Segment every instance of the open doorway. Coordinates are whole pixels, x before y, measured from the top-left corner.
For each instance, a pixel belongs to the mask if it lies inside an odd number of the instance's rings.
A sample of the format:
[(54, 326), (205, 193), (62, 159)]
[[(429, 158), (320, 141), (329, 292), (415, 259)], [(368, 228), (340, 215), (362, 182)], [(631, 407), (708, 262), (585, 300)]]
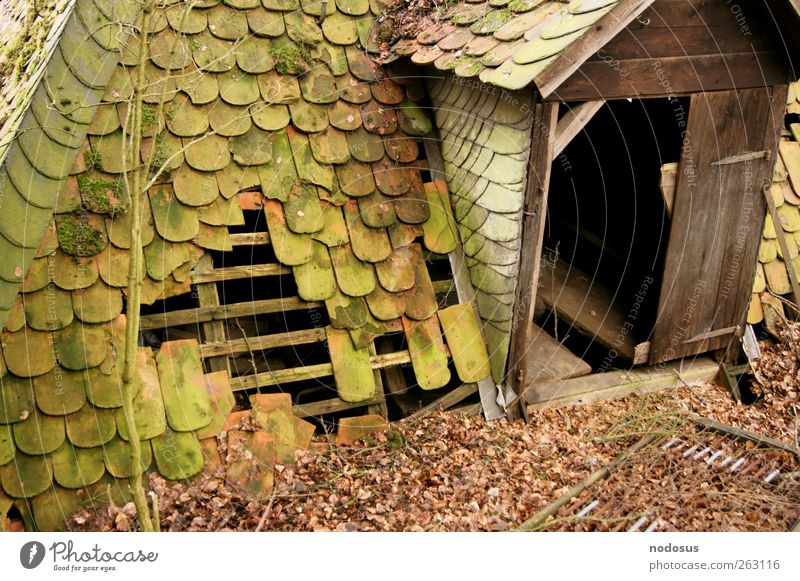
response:
[(649, 99), (610, 101), (603, 106), (580, 133), (553, 162), (536, 319), (538, 325), (597, 372), (646, 362), (648, 346), (655, 322), (671, 218), (660, 187), (663, 166), (679, 161), (682, 141), (681, 132), (688, 113), (688, 100)]

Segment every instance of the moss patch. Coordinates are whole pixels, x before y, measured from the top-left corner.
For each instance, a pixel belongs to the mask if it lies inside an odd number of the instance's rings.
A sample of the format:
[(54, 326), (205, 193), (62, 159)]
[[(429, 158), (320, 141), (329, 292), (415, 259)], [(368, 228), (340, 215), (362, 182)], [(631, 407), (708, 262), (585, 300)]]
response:
[(83, 203), (86, 208), (93, 212), (107, 215), (114, 218), (124, 213), (127, 209), (127, 196), (124, 184), (121, 180), (108, 180), (92, 178), (84, 174), (78, 177), (78, 184)]
[(307, 47), (302, 45), (297, 44), (285, 38), (282, 38), (272, 43), (270, 47), (269, 52), (275, 63), (275, 70), (281, 74), (300, 74), (306, 72), (309, 68), (310, 55)]
[(88, 257), (97, 255), (104, 249), (106, 244), (102, 233), (91, 225), (84, 214), (76, 213), (63, 218), (58, 225), (57, 230), (60, 248), (65, 253), (74, 257)]
[(99, 153), (91, 144), (88, 149), (83, 152), (83, 157), (84, 163), (88, 171), (95, 170), (99, 171), (103, 171), (102, 164)]

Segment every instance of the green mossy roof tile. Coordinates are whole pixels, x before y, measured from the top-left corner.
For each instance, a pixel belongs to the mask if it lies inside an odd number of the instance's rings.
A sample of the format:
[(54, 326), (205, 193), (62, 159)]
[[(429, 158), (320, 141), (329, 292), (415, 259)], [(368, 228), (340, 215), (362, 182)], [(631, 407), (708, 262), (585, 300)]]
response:
[(153, 439), (152, 445), (156, 464), (161, 475), (168, 479), (175, 480), (183, 480), (195, 475), (202, 470), (204, 461), (201, 447), (195, 435), (190, 432), (169, 432)]
[(220, 97), (226, 102), (232, 105), (242, 106), (249, 105), (256, 102), (260, 96), (260, 90), (258, 82), (258, 77), (241, 71), (237, 68), (233, 68), (231, 71), (222, 73), (217, 75), (217, 79), (219, 87)]
[(159, 67), (170, 70), (180, 70), (186, 68), (193, 62), (191, 51), (189, 48), (187, 38), (182, 35), (177, 35), (172, 29), (168, 28), (149, 38), (148, 51), (150, 59)]
[(230, 384), (230, 380), (227, 371), (222, 371), (205, 374), (204, 380), (211, 407), (212, 418), (209, 424), (196, 432), (198, 439), (210, 438), (218, 436), (223, 429), (226, 421), (227, 416), (231, 413), (235, 406), (235, 398)]
[(349, 239), (347, 227), (341, 209), (337, 206), (327, 201), (321, 200), (320, 207), (322, 212), (323, 226), (321, 230), (312, 234), (312, 238), (321, 242), (330, 247), (338, 246), (347, 243)]
[[(22, 329), (26, 324), (26, 320), (23, 303), (21, 295), (16, 295), (13, 306), (7, 310), (7, 318), (5, 324), (5, 330), (11, 332), (16, 332)], [(3, 361), (0, 357), (0, 375), (5, 374), (7, 370)]]
[(19, 377), (33, 377), (42, 375), (52, 370), (55, 365), (51, 333), (35, 331), (27, 327), (17, 333), (3, 333), (2, 338), (3, 353), (8, 371)]
[(222, 169), (230, 163), (231, 159), (228, 147), (228, 143), (226, 139), (218, 135), (207, 134), (197, 139), (184, 138), (185, 154), (186, 162), (193, 168), (200, 171), (210, 172)]
[(209, 425), (211, 418), (211, 406), (206, 389), (198, 342), (192, 340), (162, 342), (161, 348), (156, 357), (158, 371), (167, 419), (170, 427), (174, 430), (181, 432), (193, 431)]
[(79, 411), (66, 416), (66, 433), (69, 440), (74, 446), (85, 448), (96, 448), (109, 442), (115, 436), (117, 429), (114, 411), (105, 409), (96, 408), (87, 402)]
[(384, 289), (381, 285), (376, 285), (375, 289), (366, 298), (367, 304), (372, 315), (377, 319), (383, 321), (390, 321), (398, 319), (404, 313), (406, 308), (405, 295), (402, 293), (390, 293)]
[(328, 108), (328, 114), (331, 125), (344, 131), (351, 131), (358, 128), (361, 125), (362, 121), (359, 107), (340, 99), (333, 103)]
[(4, 465), (13, 459), (16, 450), (13, 439), (11, 430), (11, 426), (0, 424), (0, 466)]
[(32, 456), (16, 453), (14, 461), (0, 468), (0, 483), (7, 494), (12, 497), (19, 498), (31, 498), (47, 490), (52, 485), (52, 470), (49, 460), (43, 456)]
[(233, 162), (215, 174), (220, 193), (226, 199), (232, 199), (236, 194), (253, 188), (257, 188), (263, 182), (260, 169), (268, 166), (261, 166), (258, 168), (249, 166), (243, 167)]
[(110, 321), (117, 317), (122, 311), (122, 293), (118, 288), (112, 288), (99, 280), (87, 289), (72, 292), (72, 304), (76, 316), (85, 323), (102, 323)]
[(79, 410), (86, 403), (86, 394), (83, 376), (84, 372), (76, 372), (58, 368), (47, 374), (33, 378), (32, 384), (38, 408), (43, 412), (52, 416), (69, 414)]
[(468, 302), (440, 310), (438, 314), (459, 378), (464, 382), (477, 382), (489, 376), (491, 369), (487, 348), (482, 335), (479, 321), (472, 306)]
[(290, 266), (302, 265), (312, 259), (313, 239), (305, 234), (294, 234), (287, 226), (282, 204), (273, 200), (266, 200), (264, 206), (270, 238), (277, 259), (283, 264)]
[(236, 198), (227, 200), (223, 197), (217, 197), (212, 203), (199, 209), (198, 212), (198, 217), (201, 223), (213, 226), (241, 226), (245, 224), (245, 221), (241, 206)]
[(192, 103), (196, 105), (207, 104), (216, 100), (219, 94), (219, 88), (216, 76), (203, 71), (192, 65), (183, 71), (181, 75), (175, 78), (176, 87), (187, 94), (190, 98)]
[(330, 191), (335, 190), (336, 178), (333, 168), (329, 165), (322, 164), (316, 161), (313, 155), (309, 141), (309, 138), (305, 135), (296, 131), (291, 127), (287, 127), (287, 133), (291, 147), (296, 169), (298, 177), (303, 180), (316, 184)]
[(375, 263), (386, 259), (391, 255), (392, 249), (386, 229), (377, 229), (366, 226), (361, 218), (357, 200), (350, 200), (344, 207), (345, 216), (353, 252), (362, 261)]
[(406, 315), (411, 318), (417, 320), (424, 320), (429, 318), (435, 314), (438, 308), (436, 297), (420, 245), (415, 243), (409, 246), (410, 251), (414, 254), (414, 262), (416, 269), (416, 281), (414, 287), (406, 292)]
[[(122, 479), (129, 478), (133, 475), (133, 463), (131, 453), (131, 444), (128, 442), (118, 437), (114, 437), (111, 441), (104, 445), (101, 451), (105, 467), (112, 476)], [(150, 445), (145, 444), (141, 446), (143, 471), (152, 464), (152, 450)]]
[(330, 248), (330, 254), (336, 275), (338, 286), (342, 293), (354, 297), (366, 296), (375, 289), (375, 276), (372, 266), (359, 260), (353, 253), (349, 243), (341, 246)]
[(51, 453), (59, 447), (65, 441), (65, 433), (64, 418), (59, 416), (51, 416), (43, 414), (34, 408), (30, 414), (24, 421), (13, 424), (13, 433), (15, 442), (18, 449), (26, 454), (33, 455), (43, 455)]
[(283, 206), (286, 223), (290, 230), (298, 234), (311, 234), (321, 231), (324, 225), (324, 220), (316, 187), (307, 183), (297, 182), (293, 186)]
[(251, 31), (257, 35), (267, 37), (279, 37), (284, 33), (285, 29), (284, 19), (280, 13), (276, 12), (257, 10), (251, 10), (246, 13), (247, 20)]
[(364, 162), (375, 162), (381, 160), (384, 156), (384, 138), (378, 135), (367, 132), (363, 127), (359, 128), (346, 134), (351, 154), (356, 160)]
[(302, 96), (307, 102), (320, 104), (324, 104), (336, 102), (339, 98), (334, 77), (328, 71), (326, 67), (319, 66), (313, 68), (299, 79), (299, 84)]
[(59, 363), (67, 369), (76, 370), (82, 370), (97, 366), (105, 359), (107, 351), (107, 338), (106, 333), (102, 326), (85, 324), (75, 321), (64, 329), (57, 331), (53, 334), (55, 347)]
[(358, 201), (362, 219), (367, 226), (374, 228), (382, 228), (390, 226), (396, 222), (396, 215), (392, 201), (377, 190), (368, 196), (359, 198)]
[(53, 106), (42, 85), (36, 91), (31, 101), (31, 111), (37, 123), (51, 139), (63, 146), (74, 149), (80, 147), (85, 137), (86, 125), (77, 123), (67, 118)]
[(172, 133), (181, 137), (192, 137), (201, 135), (207, 131), (209, 127), (209, 111), (204, 107), (193, 105), (190, 99), (185, 94), (178, 94), (175, 98), (165, 105), (165, 113), (167, 126)]
[[(354, 77), (360, 81), (372, 82), (379, 81), (384, 78), (384, 74), (381, 68), (375, 63), (371, 59), (366, 53), (354, 46), (348, 46), (345, 50), (350, 71)], [(368, 85), (363, 85), (363, 88), (371, 98), (371, 92)]]
[(350, 196), (357, 197), (367, 196), (375, 191), (376, 186), (372, 170), (369, 165), (353, 160), (351, 160), (346, 163), (335, 168), (336, 173), (340, 187), (344, 192)]
[(396, 116), (393, 108), (385, 105), (376, 100), (372, 100), (360, 106), (363, 127), (371, 133), (382, 135), (393, 134), (396, 130), (398, 125)]
[(321, 105), (299, 101), (289, 105), (289, 108), (294, 126), (304, 132), (311, 133), (324, 130), (328, 125), (327, 109)]
[(452, 213), (449, 197), (445, 182), (440, 181), (423, 185), (427, 199), (431, 217), (422, 224), (425, 246), (430, 251), (442, 254), (446, 254), (454, 250), (458, 244), (458, 235), (456, 223)]
[(269, 133), (255, 127), (251, 127), (248, 132), (241, 136), (235, 137), (230, 140), (230, 151), (235, 162), (243, 166), (256, 166), (268, 163), (272, 160), (272, 145)]
[(239, 68), (246, 73), (256, 74), (265, 73), (273, 69), (274, 65), (274, 61), (271, 50), (271, 40), (248, 35), (242, 42), (237, 45), (236, 52), (236, 58)]
[[(8, 374), (0, 377), (0, 401), (2, 404), (0, 407), (0, 424), (11, 424), (23, 421), (26, 418), (34, 411), (34, 392), (31, 379), (23, 378)], [(7, 357), (4, 348), (4, 355)]]
[[(126, 249), (130, 249), (130, 232), (132, 212), (127, 212), (114, 218), (105, 218), (105, 228), (109, 241), (115, 246), (119, 248)], [(155, 235), (155, 231), (152, 212), (143, 212), (142, 228), (141, 233), (142, 245), (148, 245)]]
[(41, 208), (53, 208), (57, 198), (66, 183), (64, 179), (51, 179), (38, 172), (31, 164), (20, 148), (11, 148), (5, 162), (5, 172), (0, 170), (0, 187), (2, 192), (13, 188), (32, 205)]
[(349, 48), (358, 40), (358, 30), (353, 19), (341, 13), (337, 12), (326, 17), (322, 24), (322, 31), (326, 39), (334, 44), (345, 46)]
[(223, 72), (228, 71), (235, 66), (236, 59), (234, 47), (234, 43), (214, 37), (209, 32), (205, 31), (197, 35), (193, 36), (191, 46), (193, 58), (196, 65), (202, 70), (208, 72)]
[[(137, 360), (135, 381), (136, 389), (134, 396), (134, 419), (141, 440), (151, 439), (162, 434), (167, 430), (167, 426), (163, 399), (159, 382), (159, 376), (154, 357), (150, 348), (140, 348), (137, 353)], [(129, 441), (127, 425), (122, 408), (118, 408), (116, 412), (116, 421), (119, 434), (124, 440)]]
[(329, 327), (327, 331), (331, 359), (339, 397), (345, 401), (356, 402), (368, 399), (374, 394), (376, 386), (373, 372), (371, 368), (369, 352), (366, 348), (358, 349), (354, 347), (349, 333), (343, 330), (339, 330)]
[(375, 267), (381, 286), (387, 291), (391, 293), (400, 293), (411, 289), (415, 286), (416, 280), (415, 265), (416, 257), (414, 252), (408, 247), (401, 247), (395, 249), (390, 257), (384, 261), (376, 263)]
[(54, 479), (60, 485), (69, 489), (79, 489), (93, 484), (99, 481), (105, 473), (105, 467), (103, 459), (103, 448), (77, 448), (66, 442), (51, 455), (50, 459), (52, 463)]
[[(84, 490), (69, 490), (54, 484), (51, 488), (34, 498), (30, 502), (37, 530), (51, 532), (66, 532), (70, 531), (69, 517), (80, 510), (86, 502)], [(81, 2), (78, 6), (93, 4), (90, 2)]]
[(189, 249), (190, 243), (172, 243), (157, 236), (149, 245), (144, 248), (144, 254), (147, 273), (149, 277), (157, 281), (163, 281), (168, 278), (173, 271), (190, 260), (190, 256)]
[(288, 124), (290, 120), (289, 108), (285, 105), (273, 105), (261, 103), (256, 103), (250, 107), (250, 114), (254, 123), (260, 128), (266, 131), (274, 131), (285, 128)]
[(336, 291), (336, 280), (327, 247), (320, 242), (312, 241), (312, 254), (310, 260), (303, 264), (293, 267), (294, 275), (298, 290), (298, 296), (307, 301), (320, 301), (330, 298)]
[(350, 153), (345, 133), (336, 129), (328, 126), (326, 129), (318, 133), (313, 134), (309, 136), (309, 140), (313, 156), (319, 162), (325, 164), (335, 164), (339, 165), (347, 162), (350, 158)]
[(208, 28), (212, 35), (222, 39), (235, 41), (243, 38), (248, 35), (249, 29), (245, 13), (231, 8), (222, 4), (219, 4), (207, 10)]
[(323, 34), (315, 19), (308, 15), (300, 11), (294, 11), (284, 14), (284, 20), (288, 37), (299, 45), (313, 45), (323, 40)]
[(417, 383), (424, 391), (444, 387), (450, 381), (451, 375), (447, 366), (448, 360), (437, 317), (434, 315), (429, 318), (421, 321), (413, 321), (405, 317), (401, 318)]
[(360, 80), (348, 72), (341, 76), (335, 78), (340, 97), (347, 102), (355, 104), (360, 104), (369, 101), (372, 97), (368, 84)]
[(25, 312), (25, 319), (31, 328), (38, 331), (51, 331), (63, 328), (70, 324), (74, 318), (69, 292), (61, 290), (53, 285), (34, 292), (25, 293), (23, 297)]
[(86, 370), (82, 372), (87, 396), (92, 405), (98, 408), (113, 409), (121, 407), (123, 402), (121, 369), (116, 367), (112, 367), (109, 374), (104, 373), (101, 366)]
[(194, 5), (190, 4), (179, 3), (166, 8), (166, 17), (171, 27), (176, 31), (185, 34), (196, 34), (205, 30), (208, 24), (207, 15), (207, 11), (198, 8)]
[[(95, 107), (101, 100), (103, 91), (91, 88), (81, 82), (69, 68), (60, 48), (56, 48), (52, 53), (51, 59), (48, 65), (47, 74), (48, 82), (45, 86), (53, 104), (62, 114), (76, 122), (88, 125), (92, 119)], [(102, 70), (103, 74), (113, 75), (113, 67), (109, 70)]]
[(196, 211), (179, 202), (175, 197), (169, 186), (153, 186), (149, 191), (150, 204), (158, 233), (164, 238), (170, 241), (176, 242), (189, 240), (195, 236), (199, 229), (199, 223)]
[(298, 0), (262, 0), (263, 6), (269, 10), (275, 10), (285, 12), (289, 12), (297, 10), (301, 7)]
[(363, 298), (359, 297), (351, 297), (337, 291), (334, 295), (325, 301), (326, 309), (332, 326), (337, 329), (350, 329), (359, 328), (367, 322), (367, 307)]

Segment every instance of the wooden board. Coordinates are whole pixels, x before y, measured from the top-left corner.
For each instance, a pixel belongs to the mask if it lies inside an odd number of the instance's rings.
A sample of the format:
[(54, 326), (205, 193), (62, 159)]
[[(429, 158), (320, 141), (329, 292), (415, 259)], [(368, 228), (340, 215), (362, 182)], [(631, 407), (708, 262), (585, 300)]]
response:
[[(547, 203), (557, 123), (558, 104), (535, 104), (532, 131), (532, 144), (525, 196), (525, 212), (522, 225), (522, 245), (515, 301), (513, 328), (510, 343), (508, 366), (508, 384), (512, 391), (519, 396), (526, 386), (527, 365), (526, 353), (532, 336), (533, 311), (537, 296), (547, 208)], [(526, 412), (523, 406), (512, 406), (507, 411), (510, 419), (524, 417)]]
[(541, 267), (538, 295), (547, 307), (555, 311), (558, 317), (595, 341), (615, 351), (626, 360), (636, 363), (643, 363), (641, 356), (637, 357), (637, 342), (629, 332), (630, 326), (626, 320), (626, 314), (615, 306), (613, 292), (587, 274), (559, 259), (551, 269), (548, 265)]
[(708, 358), (698, 358), (693, 360), (623, 371), (613, 371), (553, 382), (534, 390), (527, 390), (524, 397), (531, 409), (539, 409), (572, 405), (586, 405), (597, 401), (617, 399), (634, 393), (643, 394), (669, 389), (677, 388), (696, 382), (706, 383), (714, 380), (719, 370), (719, 364)]
[[(770, 181), (780, 131), (782, 127), (787, 87), (778, 87), (693, 95), (676, 188), (671, 231), (667, 251), (657, 319), (653, 336), (650, 363), (657, 363), (730, 346), (737, 329), (743, 324), (751, 294), (766, 202), (761, 192), (762, 185)], [(769, 149), (771, 161), (763, 157), (737, 163), (717, 164), (720, 160)]]
[(590, 365), (575, 355), (558, 341), (534, 324), (530, 346), (527, 356), (527, 366), (526, 389), (544, 383), (588, 375), (592, 370)]
[[(567, 101), (606, 98), (671, 96), (697, 92), (748, 88), (783, 84), (789, 81), (790, 66), (786, 51), (796, 51), (797, 47), (783, 44), (783, 33), (790, 30), (791, 25), (767, 13), (761, 3), (740, 2), (735, 5), (718, 0), (659, 0), (595, 53), (568, 79), (559, 86), (550, 98), (560, 98)], [(775, 23), (783, 23), (783, 31)]]

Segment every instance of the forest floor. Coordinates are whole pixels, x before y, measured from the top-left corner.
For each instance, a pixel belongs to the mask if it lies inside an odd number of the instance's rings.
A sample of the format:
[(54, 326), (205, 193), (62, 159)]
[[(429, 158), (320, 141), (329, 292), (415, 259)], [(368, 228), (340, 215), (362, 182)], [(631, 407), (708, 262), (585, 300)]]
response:
[[(226, 531), (505, 531), (514, 529), (648, 433), (659, 434), (659, 439), (620, 465), (610, 476), (575, 498), (547, 521), (544, 530), (625, 530), (638, 520), (658, 523), (658, 530), (717, 531), (721, 530), (788, 531), (800, 518), (800, 463), (797, 456), (786, 451), (768, 450), (702, 430), (690, 418), (691, 413), (799, 446), (800, 373), (796, 348), (800, 335), (796, 328), (784, 345), (765, 343), (752, 388), (757, 400), (750, 405), (737, 404), (726, 391), (715, 385), (700, 385), (584, 406), (533, 411), (529, 423), (486, 422), (480, 417), (451, 412), (391, 424), (390, 430), (345, 447), (333, 444), (298, 454), (294, 464), (276, 466), (271, 497), (256, 500), (227, 483), (223, 473), (210, 471), (186, 483), (171, 483), (152, 475), (150, 485), (160, 497), (162, 530)], [(106, 514), (78, 514), (79, 528), (97, 530), (128, 530), (135, 527), (132, 505), (110, 508)], [(596, 499), (598, 507), (580, 519), (575, 513)], [(777, 468), (782, 476), (767, 484), (763, 480)], [(706, 462), (717, 449), (724, 450), (713, 463)], [(739, 470), (730, 471), (737, 459), (744, 458)], [(710, 448), (700, 459), (693, 458), (706, 448)]]

